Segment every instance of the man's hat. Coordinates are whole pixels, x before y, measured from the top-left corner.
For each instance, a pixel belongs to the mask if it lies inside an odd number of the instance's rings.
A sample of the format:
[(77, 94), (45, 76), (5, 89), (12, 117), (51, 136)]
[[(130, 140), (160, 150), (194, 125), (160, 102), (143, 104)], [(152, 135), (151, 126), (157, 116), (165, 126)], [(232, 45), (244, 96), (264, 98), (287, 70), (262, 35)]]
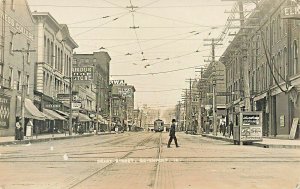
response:
[(172, 122), (176, 122), (176, 120), (174, 119), (172, 119)]

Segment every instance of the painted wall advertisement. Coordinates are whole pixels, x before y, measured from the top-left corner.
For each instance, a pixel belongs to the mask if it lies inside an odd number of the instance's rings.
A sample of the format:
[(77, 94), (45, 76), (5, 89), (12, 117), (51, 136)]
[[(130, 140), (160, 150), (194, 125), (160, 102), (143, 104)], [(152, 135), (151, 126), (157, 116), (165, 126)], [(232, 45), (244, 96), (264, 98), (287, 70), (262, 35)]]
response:
[(74, 82), (75, 81), (91, 81), (93, 79), (94, 73), (94, 68), (92, 67), (73, 67), (72, 72)]
[(0, 96), (0, 128), (8, 128), (9, 126), (10, 110), (10, 97), (4, 96)]

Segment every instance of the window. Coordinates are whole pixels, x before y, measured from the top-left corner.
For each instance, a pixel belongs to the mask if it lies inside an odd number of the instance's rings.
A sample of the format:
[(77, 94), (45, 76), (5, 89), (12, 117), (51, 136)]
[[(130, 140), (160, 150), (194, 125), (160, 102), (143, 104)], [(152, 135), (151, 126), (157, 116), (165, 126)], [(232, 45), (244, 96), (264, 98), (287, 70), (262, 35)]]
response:
[(89, 63), (89, 59), (85, 59), (85, 63)]
[(282, 20), (280, 16), (280, 13), (277, 18), (277, 22), (278, 32), (278, 39), (279, 41), (282, 35)]
[[(31, 60), (30, 52), (28, 53), (27, 54), (27, 63), (30, 64)], [(27, 43), (27, 50), (30, 50), (30, 43)]]
[(298, 50), (297, 41), (294, 41), (293, 48), (293, 64), (292, 75), (297, 74), (295, 73), (299, 72), (298, 57)]
[(12, 67), (8, 68), (10, 69), (10, 73), (8, 74), (10, 74), (8, 80), (8, 87), (11, 88), (12, 88), (13, 84), (13, 68)]
[(13, 0), (11, 0), (11, 10), (15, 10), (15, 1)]
[(10, 37), (9, 50), (11, 54), (15, 53), (12, 51), (14, 50), (13, 45), (14, 34), (11, 30), (10, 35)]
[(288, 66), (287, 63), (288, 62), (287, 59), (288, 58), (287, 55), (287, 49), (285, 46), (283, 53), (282, 69), (282, 75), (285, 80), (286, 78), (287, 73), (286, 70), (287, 72), (286, 67)]
[(19, 91), (21, 90), (22, 86), (21, 81), (22, 83), (21, 78), (21, 71), (18, 71), (18, 77), (16, 89)]
[(26, 90), (28, 96), (30, 91), (29, 88), (29, 75), (27, 75), (26, 78)]
[(97, 63), (95, 62), (97, 61), (95, 57), (93, 60), (93, 63)]

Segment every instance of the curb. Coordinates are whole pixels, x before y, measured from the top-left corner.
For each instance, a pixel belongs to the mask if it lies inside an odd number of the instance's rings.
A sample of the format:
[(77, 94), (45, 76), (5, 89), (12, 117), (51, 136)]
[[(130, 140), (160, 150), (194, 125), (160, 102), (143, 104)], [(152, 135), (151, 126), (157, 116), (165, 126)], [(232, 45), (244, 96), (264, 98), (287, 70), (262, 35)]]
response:
[[(294, 149), (300, 149), (300, 145), (289, 145), (275, 144), (271, 144), (255, 143), (256, 142), (252, 143), (252, 147), (253, 146), (264, 148), (277, 148)], [(228, 142), (233, 143), (233, 139), (227, 138), (225, 138), (214, 136), (203, 134), (201, 135), (204, 137), (210, 138), (212, 139), (224, 141)]]
[(31, 139), (19, 141), (14, 141), (0, 142), (0, 146), (13, 145), (27, 144), (32, 143), (36, 143), (52, 141), (56, 140), (60, 140), (73, 139), (87, 137), (103, 135), (108, 135), (113, 134), (115, 133), (101, 133), (96, 135), (94, 134), (77, 135), (71, 136), (65, 136), (59, 137), (47, 138), (35, 139)]

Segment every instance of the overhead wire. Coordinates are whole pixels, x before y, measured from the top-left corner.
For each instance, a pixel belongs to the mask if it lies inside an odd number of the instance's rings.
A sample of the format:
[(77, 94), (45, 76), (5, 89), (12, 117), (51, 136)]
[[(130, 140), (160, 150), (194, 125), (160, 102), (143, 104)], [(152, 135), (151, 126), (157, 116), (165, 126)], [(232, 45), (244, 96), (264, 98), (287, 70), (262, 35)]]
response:
[(130, 13), (125, 12), (127, 13), (125, 13), (118, 17), (114, 18), (113, 19), (101, 24), (97, 26), (82, 32), (75, 34), (74, 37), (77, 37), (78, 36), (86, 33), (96, 29), (99, 27), (115, 21), (121, 18), (122, 17), (126, 16), (126, 15)]
[(186, 70), (198, 67), (199, 66), (192, 66), (190, 67), (189, 67), (178, 69), (171, 70), (167, 71), (155, 72), (145, 73), (129, 74), (120, 74), (110, 75), (113, 77), (121, 76), (124, 77), (139, 76), (155, 75), (162, 74), (177, 72), (179, 71)]

